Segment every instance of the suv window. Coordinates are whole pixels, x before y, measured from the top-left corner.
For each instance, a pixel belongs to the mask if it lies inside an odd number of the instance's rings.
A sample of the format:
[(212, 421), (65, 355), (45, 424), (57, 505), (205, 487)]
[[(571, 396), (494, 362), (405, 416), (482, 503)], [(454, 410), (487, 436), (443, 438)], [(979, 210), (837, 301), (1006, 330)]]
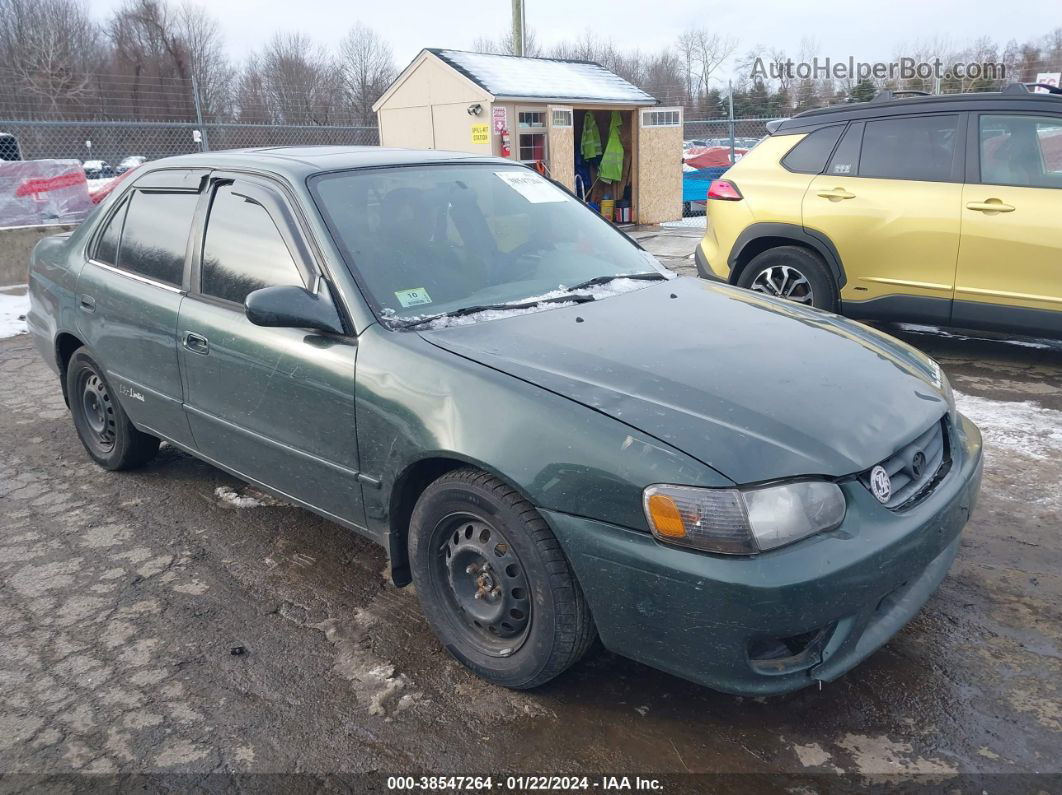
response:
[(249, 292), (266, 287), (281, 285), (304, 286), (304, 281), (274, 221), (263, 206), (234, 192), (232, 185), (223, 185), (216, 191), (207, 225), (202, 258), (202, 294), (242, 304)]
[(784, 167), (791, 171), (799, 173), (821, 174), (844, 128), (843, 125), (834, 125), (816, 130), (806, 136), (783, 158), (782, 163)]
[(864, 130), (864, 122), (860, 121), (851, 123), (833, 156), (828, 173), (834, 176), (856, 176), (858, 172), (858, 165)]
[(859, 177), (928, 181), (946, 181), (952, 178), (958, 139), (959, 116), (955, 114), (936, 114), (929, 116), (868, 121), (866, 125), (859, 164)]
[(129, 202), (125, 199), (113, 215), (97, 241), (96, 247), (93, 256), (95, 260), (112, 266), (116, 265), (120, 237)]
[(1062, 117), (1052, 117), (984, 115), (980, 119), (979, 137), (980, 147), (981, 179), (982, 183), (1033, 187), (1062, 188)]
[(192, 192), (172, 193), (136, 191), (129, 201), (116, 266), (120, 269), (177, 287), (182, 284), (188, 237), (199, 196)]

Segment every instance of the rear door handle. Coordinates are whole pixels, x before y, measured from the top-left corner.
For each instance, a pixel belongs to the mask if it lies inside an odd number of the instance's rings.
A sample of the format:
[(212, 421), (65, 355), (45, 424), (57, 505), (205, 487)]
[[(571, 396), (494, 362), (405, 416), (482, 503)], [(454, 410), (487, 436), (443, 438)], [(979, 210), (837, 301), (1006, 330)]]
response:
[(1002, 200), (995, 198), (990, 198), (983, 202), (970, 202), (966, 204), (967, 209), (987, 213), (1007, 213), (1012, 212), (1016, 209), (1013, 205), (1005, 204)]
[(842, 188), (834, 188), (836, 189), (819, 191), (816, 193), (820, 197), (836, 201), (855, 198), (855, 194), (849, 192)]
[(83, 294), (79, 296), (79, 307), (86, 312), (94, 312), (96, 305), (95, 299), (91, 296)]
[(207, 338), (195, 333), (189, 332), (184, 335), (183, 344), (185, 348), (194, 353), (206, 356), (209, 352), (209, 344)]

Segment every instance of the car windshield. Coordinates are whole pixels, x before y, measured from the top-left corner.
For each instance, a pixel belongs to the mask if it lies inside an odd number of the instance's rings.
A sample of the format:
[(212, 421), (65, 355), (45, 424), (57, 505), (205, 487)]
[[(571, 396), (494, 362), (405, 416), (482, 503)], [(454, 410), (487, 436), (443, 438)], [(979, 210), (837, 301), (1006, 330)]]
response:
[[(311, 181), (311, 190), (330, 230), (361, 286), (379, 314), (399, 327), (427, 317), (458, 313), (471, 315), (479, 308), (496, 310), (507, 305), (562, 298), (575, 287), (583, 291), (574, 300), (587, 300), (618, 291), (620, 284), (632, 289), (649, 284), (648, 279), (667, 277), (654, 259), (564, 191), (528, 169), (497, 164), (447, 164), (368, 169), (322, 174)], [(629, 276), (639, 277), (638, 282), (621, 279)]]

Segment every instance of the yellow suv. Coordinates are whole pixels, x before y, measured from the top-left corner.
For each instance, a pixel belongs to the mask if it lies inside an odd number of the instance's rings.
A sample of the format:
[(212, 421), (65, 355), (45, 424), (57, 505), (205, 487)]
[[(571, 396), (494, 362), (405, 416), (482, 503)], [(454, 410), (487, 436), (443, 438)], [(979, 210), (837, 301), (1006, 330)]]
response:
[(700, 275), (858, 318), (940, 324), (1062, 338), (1062, 95), (1031, 93), (1017, 83), (1002, 92), (897, 99), (887, 92), (872, 101), (810, 111), (772, 126), (770, 135), (709, 188), (706, 232), (695, 256)]

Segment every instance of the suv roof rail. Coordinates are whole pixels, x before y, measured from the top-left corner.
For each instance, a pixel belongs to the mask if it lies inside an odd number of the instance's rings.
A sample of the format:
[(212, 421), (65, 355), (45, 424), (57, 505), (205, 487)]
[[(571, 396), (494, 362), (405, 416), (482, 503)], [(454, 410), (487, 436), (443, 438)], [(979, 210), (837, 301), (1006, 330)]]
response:
[(887, 102), (901, 96), (929, 96), (930, 93), (922, 90), (906, 89), (895, 89), (893, 90), (887, 89), (879, 92), (869, 101), (874, 102)]
[(1026, 84), (1027, 91), (1029, 88), (1036, 89), (1045, 89), (1049, 94), (1056, 95), (1062, 95), (1062, 87), (1044, 83), (1030, 83), (1032, 84)]
[(772, 134), (780, 127), (782, 123), (789, 119), (776, 119), (766, 122), (765, 127), (768, 134)]

